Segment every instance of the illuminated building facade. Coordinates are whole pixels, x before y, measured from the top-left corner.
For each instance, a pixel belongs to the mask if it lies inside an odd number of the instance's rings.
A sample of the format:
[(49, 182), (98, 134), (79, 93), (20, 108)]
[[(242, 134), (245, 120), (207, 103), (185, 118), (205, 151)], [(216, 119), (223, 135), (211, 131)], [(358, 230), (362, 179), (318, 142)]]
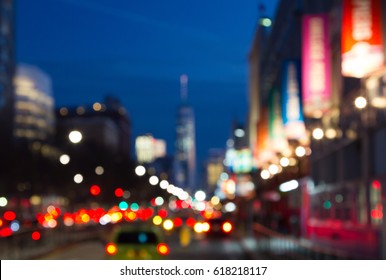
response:
[(166, 156), (166, 143), (164, 140), (155, 138), (150, 134), (146, 134), (148, 135), (142, 135), (137, 137), (135, 143), (135, 147), (137, 162), (141, 164), (153, 163), (157, 158), (161, 158)]
[[(363, 258), (379, 258), (381, 254), (386, 255), (385, 204), (386, 182), (384, 138), (385, 134), (385, 70), (384, 66), (386, 18), (385, 2), (376, 0), (305, 1), (280, 1), (269, 37), (252, 46), (251, 75), (258, 75), (252, 81), (258, 80), (258, 84), (252, 87), (255, 100), (259, 101), (258, 108), (269, 108), (268, 101), (274, 90), (278, 90), (283, 98), (285, 91), (300, 91), (301, 105), (296, 102), (297, 116), (303, 113), (308, 143), (304, 143), (299, 139), (288, 139), (291, 149), (287, 151), (281, 151), (277, 160), (268, 161), (267, 165), (259, 167), (258, 183), (260, 187), (257, 194), (262, 206), (260, 213), (262, 222), (268, 223), (279, 217), (281, 225), (291, 232), (313, 240), (332, 239), (349, 240), (358, 243), (362, 240), (366, 240), (361, 248), (346, 247), (353, 256), (360, 249)], [(304, 84), (290, 80), (283, 70), (289, 61), (296, 61), (301, 66), (297, 72)], [(293, 180), (298, 182), (298, 188), (286, 193), (278, 187)], [(293, 101), (284, 100), (281, 110)], [(256, 138), (265, 138), (257, 129)], [(251, 143), (256, 155), (258, 146)], [(326, 246), (334, 246), (334, 241), (330, 240)], [(257, 115), (261, 117), (261, 109)], [(291, 86), (284, 87), (284, 83)]]
[(214, 195), (217, 187), (218, 187), (218, 183), (221, 176), (221, 174), (225, 172), (224, 162), (225, 152), (221, 149), (210, 149), (209, 152), (208, 158), (206, 161), (205, 165), (205, 169), (203, 173), (204, 175), (204, 182), (206, 193), (209, 195), (207, 196)]
[(14, 79), (15, 94), (14, 99), (14, 120), (13, 135), (16, 142), (25, 142), (40, 141), (45, 142), (50, 141), (52, 142), (55, 131), (54, 98), (53, 100), (52, 91), (51, 80), (49, 76), (37, 67), (29, 65), (22, 64), (17, 66), (16, 75)]

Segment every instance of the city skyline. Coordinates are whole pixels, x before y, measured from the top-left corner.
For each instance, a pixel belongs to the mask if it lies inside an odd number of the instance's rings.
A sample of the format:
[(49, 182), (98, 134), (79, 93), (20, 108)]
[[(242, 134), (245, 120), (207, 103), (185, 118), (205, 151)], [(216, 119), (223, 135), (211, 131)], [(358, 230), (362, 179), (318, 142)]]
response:
[[(258, 1), (250, 1), (241, 3), (225, 2), (205, 3), (201, 1), (190, 3), (171, 1), (161, 3), (151, 2), (151, 8), (145, 3), (129, 3), (119, 1), (112, 4), (101, 1), (83, 1), (61, 0), (53, 1), (39, 0), (34, 2), (19, 0), (16, 4), (16, 62), (35, 65), (52, 77), (53, 94), (56, 106), (87, 105), (97, 102), (101, 102), (106, 95), (111, 94), (119, 98), (129, 114), (132, 124), (133, 137), (149, 133), (158, 138), (166, 140), (168, 153), (173, 153), (174, 149), (176, 117), (178, 107), (181, 102), (179, 86), (179, 78), (181, 74), (189, 75), (189, 88), (188, 101), (196, 112), (197, 150), (198, 164), (204, 159), (211, 148), (225, 148), (226, 142), (231, 132), (231, 125), (234, 120), (245, 121), (247, 109), (247, 59), (251, 43), (259, 17)], [(275, 6), (270, 1), (265, 12), (272, 15)]]

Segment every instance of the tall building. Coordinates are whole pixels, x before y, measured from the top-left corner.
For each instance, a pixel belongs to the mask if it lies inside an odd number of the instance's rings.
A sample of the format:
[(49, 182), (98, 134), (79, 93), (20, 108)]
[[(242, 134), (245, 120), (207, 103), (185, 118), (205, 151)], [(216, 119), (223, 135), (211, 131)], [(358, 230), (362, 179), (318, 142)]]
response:
[(83, 133), (84, 141), (109, 152), (117, 158), (126, 160), (130, 158), (130, 145), (131, 125), (128, 113), (119, 101), (115, 97), (107, 96), (103, 103), (96, 102), (90, 106), (82, 106), (62, 107), (57, 111), (58, 123), (58, 140), (62, 143), (66, 143), (69, 132), (76, 129)]
[[(61, 181), (63, 195), (69, 198), (73, 205), (82, 205), (89, 202), (96, 201), (103, 204), (110, 203), (115, 199), (114, 190), (117, 186), (124, 187), (138, 186), (140, 184), (134, 176), (132, 161), (130, 157), (130, 135), (131, 129), (129, 115), (121, 103), (115, 97), (106, 97), (103, 102), (95, 102), (87, 106), (78, 105), (80, 106), (63, 107), (57, 108), (57, 146), (69, 157), (69, 161), (63, 166), (63, 170), (57, 176)], [(81, 174), (82, 177), (81, 184), (88, 187), (82, 188), (76, 188), (77, 183), (73, 179), (74, 174)], [(101, 189), (100, 194), (95, 196), (90, 194), (89, 186), (98, 185)], [(70, 132), (79, 131), (81, 136), (75, 142), (69, 138)], [(146, 194), (139, 190), (138, 195)]]
[(9, 160), (12, 156), (11, 146), (12, 134), (13, 110), (13, 89), (14, 63), (14, 13), (15, 15), (13, 0), (0, 0), (0, 159), (0, 193), (5, 193), (7, 188), (10, 184), (8, 175), (12, 168), (9, 163)]
[(13, 109), (13, 80), (15, 64), (14, 59), (14, 5), (12, 0), (0, 0), (0, 74), (0, 143), (2, 147), (11, 140), (12, 131)]
[[(299, 122), (303, 114), (308, 137), (309, 147), (285, 131), (293, 149), (279, 155), (280, 161), (270, 161), (259, 170), (257, 196), (260, 201), (262, 222), (274, 227), (270, 222), (278, 221), (291, 232), (313, 240), (331, 240), (323, 245), (327, 248), (339, 244), (332, 240), (349, 241), (343, 248), (353, 257), (361, 249), (361, 258), (377, 258), (386, 256), (386, 220), (385, 209), (386, 177), (384, 144), (386, 118), (384, 113), (385, 105), (385, 50), (386, 10), (385, 2), (376, 0), (346, 1), (320, 0), (284, 1), (279, 2), (272, 30), (267, 39), (259, 42), (258, 33), (255, 38), (260, 44), (254, 44), (252, 52), (256, 57), (252, 62), (250, 75), (258, 75), (259, 86), (251, 85), (258, 97), (260, 107), (273, 110), (268, 101), (276, 92), (280, 91), (283, 126), (288, 126), (289, 121)], [(270, 134), (258, 132), (257, 139), (264, 139)], [(296, 184), (295, 189), (288, 189), (288, 181)]]
[(55, 127), (54, 102), (52, 94), (51, 78), (40, 69), (31, 65), (21, 64), (17, 66), (16, 75), (14, 79), (14, 86), (15, 90), (14, 101), (14, 110), (13, 133), (14, 140), (18, 143), (23, 142), (41, 141), (46, 142), (54, 139)]
[(192, 191), (196, 190), (196, 154), (195, 131), (195, 122), (194, 109), (187, 103), (188, 83), (188, 77), (185, 75), (181, 75), (180, 80), (182, 102), (178, 109), (177, 116), (175, 152), (174, 175), (174, 183), (179, 187)]

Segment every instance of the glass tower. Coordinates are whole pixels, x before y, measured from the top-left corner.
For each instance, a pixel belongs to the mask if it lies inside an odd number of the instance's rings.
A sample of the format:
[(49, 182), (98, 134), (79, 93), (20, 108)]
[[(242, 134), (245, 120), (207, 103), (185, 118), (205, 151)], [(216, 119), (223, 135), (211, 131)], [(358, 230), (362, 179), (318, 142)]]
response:
[(174, 179), (177, 186), (187, 190), (194, 191), (196, 188), (196, 158), (195, 135), (195, 123), (194, 110), (187, 102), (187, 85), (188, 79), (186, 75), (181, 75), (180, 79), (182, 104), (179, 106), (177, 114), (176, 137), (175, 150)]

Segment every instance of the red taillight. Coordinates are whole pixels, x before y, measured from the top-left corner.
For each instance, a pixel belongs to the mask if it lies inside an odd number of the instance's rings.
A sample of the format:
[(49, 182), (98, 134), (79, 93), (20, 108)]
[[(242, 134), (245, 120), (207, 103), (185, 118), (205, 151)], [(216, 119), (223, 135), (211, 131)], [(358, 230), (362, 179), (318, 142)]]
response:
[(209, 231), (211, 227), (209, 223), (207, 222), (203, 222), (202, 225), (202, 231), (204, 232), (208, 232)]
[(116, 254), (118, 250), (115, 244), (111, 243), (109, 243), (107, 244), (105, 249), (107, 254), (111, 255), (115, 255)]
[(169, 252), (169, 248), (165, 243), (161, 243), (157, 245), (157, 252), (161, 255), (167, 255)]
[(230, 233), (232, 231), (233, 227), (231, 223), (229, 222), (224, 222), (222, 226), (222, 230), (226, 233)]
[(41, 238), (41, 234), (37, 231), (34, 231), (31, 235), (32, 239), (36, 241), (40, 239)]
[(7, 227), (0, 229), (0, 237), (7, 237), (12, 235), (12, 233), (13, 233), (11, 228)]

